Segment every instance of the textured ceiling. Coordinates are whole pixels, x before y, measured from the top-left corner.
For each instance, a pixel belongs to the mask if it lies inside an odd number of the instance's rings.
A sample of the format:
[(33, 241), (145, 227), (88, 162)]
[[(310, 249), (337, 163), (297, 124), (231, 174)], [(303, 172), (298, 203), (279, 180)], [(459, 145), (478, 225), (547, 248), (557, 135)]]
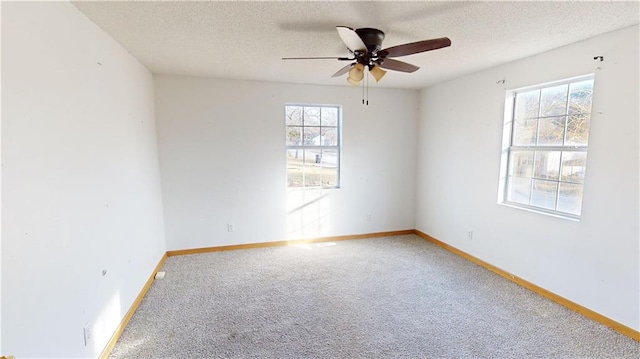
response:
[(452, 40), (452, 47), (398, 58), (421, 67), (416, 73), (408, 74), (390, 71), (377, 86), (415, 89), (552, 49), (603, 33), (640, 23), (639, 2), (515, 2), (395, 2), (177, 2), (90, 1), (73, 3), (81, 11), (120, 43), (154, 73), (331, 85), (348, 85), (344, 78), (329, 77), (345, 64), (334, 60), (283, 61), (280, 57), (317, 56), (348, 56), (347, 51), (335, 29), (336, 25), (379, 28), (387, 34), (382, 47), (388, 47), (404, 43), (446, 36)]

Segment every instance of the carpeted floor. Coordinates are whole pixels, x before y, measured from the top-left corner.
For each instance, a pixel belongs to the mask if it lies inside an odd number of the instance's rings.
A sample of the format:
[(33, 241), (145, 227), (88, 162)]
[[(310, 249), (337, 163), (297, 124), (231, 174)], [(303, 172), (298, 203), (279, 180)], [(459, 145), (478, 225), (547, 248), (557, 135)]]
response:
[(112, 358), (380, 358), (388, 357), (431, 358), (640, 358), (640, 343), (565, 308), (413, 235), (334, 242), (333, 247), (315, 244), (209, 253), (168, 258), (164, 266), (165, 280), (156, 280), (112, 352)]

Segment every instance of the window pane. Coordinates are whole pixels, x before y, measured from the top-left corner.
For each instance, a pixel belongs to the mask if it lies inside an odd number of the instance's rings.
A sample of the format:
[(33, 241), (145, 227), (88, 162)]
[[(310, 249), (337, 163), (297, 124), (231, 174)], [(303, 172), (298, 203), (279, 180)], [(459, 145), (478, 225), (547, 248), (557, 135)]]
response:
[(517, 119), (534, 118), (538, 117), (539, 104), (540, 90), (528, 91), (530, 92), (519, 93), (516, 95), (515, 114), (515, 118)]
[(322, 181), (322, 185), (325, 187), (333, 187), (337, 186), (338, 174), (338, 169), (336, 168), (325, 168), (323, 171)]
[(287, 140), (286, 144), (287, 146), (291, 146), (300, 145), (302, 142), (302, 127), (292, 127), (288, 126), (286, 129), (287, 133)]
[(305, 127), (304, 130), (304, 145), (312, 146), (316, 145), (320, 145), (320, 127)]
[(298, 126), (302, 125), (302, 107), (298, 106), (286, 106), (285, 109), (286, 125), (298, 125)]
[(531, 189), (531, 179), (511, 177), (509, 179), (507, 200), (513, 202), (525, 204), (529, 204), (529, 201)]
[(510, 155), (511, 160), (509, 165), (510, 171), (509, 175), (513, 176), (531, 178), (533, 174), (534, 151), (512, 151)]
[(338, 176), (338, 150), (322, 150), (322, 154), (319, 165), (321, 167), (322, 175), (322, 185), (326, 187), (337, 186)]
[(538, 119), (525, 119), (523, 120), (514, 120), (513, 139), (512, 145), (517, 146), (527, 146), (536, 144), (536, 139), (537, 127)]
[(304, 152), (305, 163), (304, 164), (304, 187), (321, 187), (321, 169), (320, 165), (322, 156), (321, 150), (314, 150), (306, 149)]
[(568, 117), (567, 129), (566, 138), (565, 144), (569, 146), (587, 146), (588, 142), (589, 129), (590, 121), (590, 115), (586, 114), (582, 114), (580, 115), (573, 115)]
[(324, 126), (337, 126), (338, 118), (338, 109), (334, 107), (329, 107), (325, 108), (321, 108), (321, 125)]
[(562, 146), (564, 137), (565, 117), (539, 118), (538, 137), (538, 145), (545, 146)]
[(327, 128), (323, 127), (322, 129), (321, 127), (321, 143), (319, 143), (323, 146), (337, 146), (338, 140), (338, 133), (337, 128), (333, 127)]
[(322, 150), (322, 155), (321, 160), (319, 163), (324, 167), (333, 167), (337, 168), (338, 164), (338, 151), (336, 150)]
[(301, 150), (287, 150), (287, 182), (289, 187), (303, 187), (303, 156), (304, 150), (300, 149)]
[(577, 215), (580, 215), (581, 211), (581, 206), (583, 189), (583, 185), (581, 184), (560, 183), (559, 195), (558, 200), (558, 211), (560, 211)]
[(567, 114), (566, 113), (568, 84), (545, 88), (541, 90), (540, 109), (540, 117), (555, 116)]
[(560, 162), (561, 152), (559, 151), (535, 151), (534, 168), (534, 177), (544, 179), (559, 179)]
[(555, 207), (557, 194), (558, 184), (557, 182), (541, 180), (533, 180), (533, 184), (531, 200), (531, 205), (543, 208), (555, 210)]
[(578, 113), (591, 113), (592, 100), (593, 86), (594, 79), (590, 79), (588, 80), (570, 84), (569, 114)]
[(320, 124), (320, 108), (318, 107), (304, 107), (304, 126), (319, 126)]
[(578, 182), (582, 183), (584, 181), (584, 177), (586, 165), (586, 152), (562, 152), (562, 173), (561, 180), (563, 181)]

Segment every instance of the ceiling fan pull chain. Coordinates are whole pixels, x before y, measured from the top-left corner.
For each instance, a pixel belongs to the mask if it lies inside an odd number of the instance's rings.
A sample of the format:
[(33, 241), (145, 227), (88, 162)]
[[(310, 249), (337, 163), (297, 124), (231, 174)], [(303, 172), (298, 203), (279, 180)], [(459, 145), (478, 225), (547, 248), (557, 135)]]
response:
[(362, 103), (364, 106), (365, 102), (365, 81), (362, 81)]
[(366, 103), (367, 107), (369, 104), (369, 100), (368, 102), (369, 96), (369, 71), (367, 71), (366, 82)]

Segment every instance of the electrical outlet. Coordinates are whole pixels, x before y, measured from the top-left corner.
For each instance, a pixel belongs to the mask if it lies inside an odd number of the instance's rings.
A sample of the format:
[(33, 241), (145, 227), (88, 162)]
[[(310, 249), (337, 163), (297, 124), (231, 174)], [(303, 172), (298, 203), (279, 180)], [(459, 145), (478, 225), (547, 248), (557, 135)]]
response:
[(469, 230), (468, 232), (467, 230), (467, 240), (472, 240), (473, 238), (473, 230)]
[(228, 233), (229, 232), (234, 232), (234, 225), (232, 223), (228, 223), (227, 226)]
[(88, 346), (89, 341), (90, 342), (92, 338), (92, 334), (90, 326), (89, 322), (88, 324), (87, 322), (83, 328), (84, 344), (86, 346)]

